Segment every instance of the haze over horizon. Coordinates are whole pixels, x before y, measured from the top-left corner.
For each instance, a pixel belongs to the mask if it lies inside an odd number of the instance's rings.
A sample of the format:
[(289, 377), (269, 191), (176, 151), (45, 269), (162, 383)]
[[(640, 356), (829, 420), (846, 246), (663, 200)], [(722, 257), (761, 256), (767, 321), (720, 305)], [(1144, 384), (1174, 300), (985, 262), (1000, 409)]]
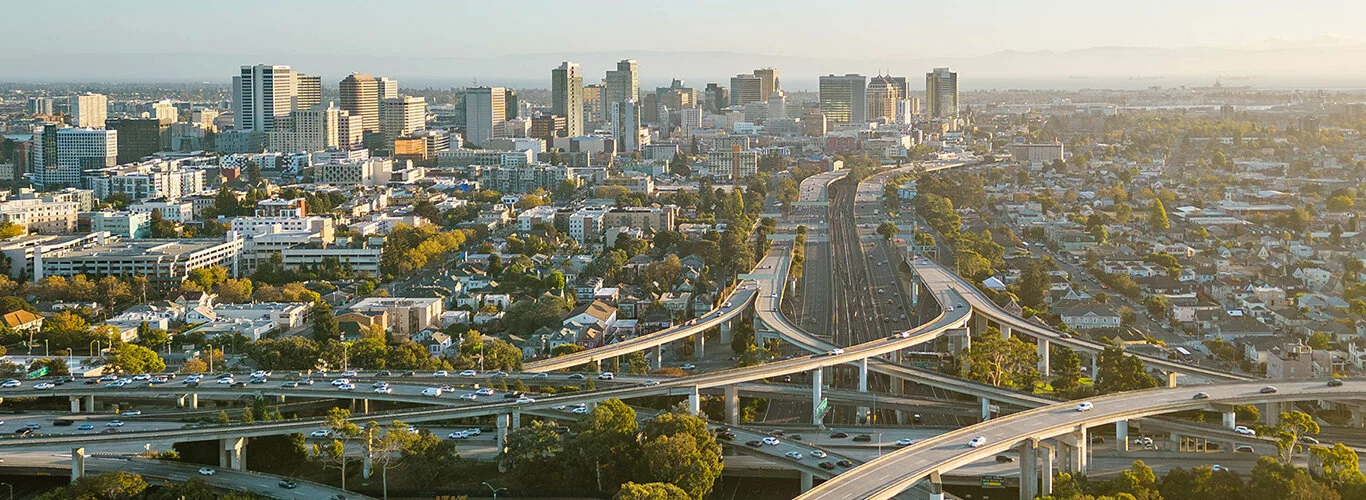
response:
[[(633, 58), (641, 62), (642, 86), (651, 87), (678, 77), (696, 83), (721, 80), (756, 67), (773, 66), (783, 71), (785, 88), (814, 89), (817, 76), (832, 73), (919, 75), (936, 66), (950, 66), (964, 74), (963, 89), (1010, 87), (1032, 88), (1127, 87), (1224, 84), (1275, 87), (1366, 88), (1366, 38), (1337, 35), (1356, 32), (1358, 19), (1366, 18), (1366, 5), (1344, 1), (1310, 1), (1289, 12), (1281, 2), (1204, 0), (1134, 5), (1057, 0), (1023, 3), (968, 2), (962, 5), (875, 1), (844, 9), (830, 9), (810, 1), (731, 3), (701, 0), (680, 13), (668, 6), (605, 0), (588, 9), (538, 0), (526, 1), (515, 8), (409, 0), (376, 4), (351, 0), (275, 2), (256, 0), (201, 5), (149, 0), (137, 4), (103, 3), (83, 5), (83, 16), (67, 16), (63, 8), (48, 3), (26, 3), (6, 8), (15, 19), (62, 18), (61, 36), (40, 23), (21, 23), (0, 34), (0, 81), (227, 81), (236, 66), (259, 63), (284, 64), (334, 82), (352, 71), (389, 75), (409, 86), (456, 86), (474, 83), (547, 87), (549, 70), (565, 59), (581, 63), (593, 82), (618, 59)], [(261, 19), (288, 20), (307, 20), (287, 30)], [(868, 26), (871, 20), (884, 20), (885, 26)]]

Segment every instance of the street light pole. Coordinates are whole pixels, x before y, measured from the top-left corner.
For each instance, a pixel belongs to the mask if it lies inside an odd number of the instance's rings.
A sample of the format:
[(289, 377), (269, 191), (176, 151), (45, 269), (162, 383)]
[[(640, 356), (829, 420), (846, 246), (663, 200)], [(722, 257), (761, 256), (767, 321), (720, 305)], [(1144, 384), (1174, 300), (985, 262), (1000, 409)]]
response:
[(7, 483), (0, 483), (0, 485), (2, 485), (6, 486), (9, 490), (9, 500), (13, 500), (14, 497), (13, 492), (13, 487), (11, 484)]
[(483, 482), (483, 485), (491, 489), (494, 499), (497, 499), (499, 491), (507, 491), (507, 488), (496, 488), (491, 485), (487, 482)]

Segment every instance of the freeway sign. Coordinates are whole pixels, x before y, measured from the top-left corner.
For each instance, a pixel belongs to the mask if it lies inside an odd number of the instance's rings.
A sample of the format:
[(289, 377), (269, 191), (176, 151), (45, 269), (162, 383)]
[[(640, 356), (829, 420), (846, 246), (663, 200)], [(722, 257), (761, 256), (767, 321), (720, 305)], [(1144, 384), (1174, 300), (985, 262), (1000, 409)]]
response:
[(816, 409), (817, 418), (823, 417), (829, 409), (829, 405), (828, 398), (822, 398)]
[(48, 366), (42, 366), (38, 369), (28, 373), (27, 376), (28, 379), (35, 379), (43, 376), (48, 373)]
[(1004, 476), (981, 476), (981, 487), (986, 488), (1004, 488), (1006, 479)]

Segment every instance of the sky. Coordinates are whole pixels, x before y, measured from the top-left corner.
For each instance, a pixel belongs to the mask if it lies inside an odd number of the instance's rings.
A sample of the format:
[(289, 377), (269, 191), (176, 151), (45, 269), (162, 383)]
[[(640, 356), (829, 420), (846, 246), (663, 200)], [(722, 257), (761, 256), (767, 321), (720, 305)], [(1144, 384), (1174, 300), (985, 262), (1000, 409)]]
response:
[[(34, 21), (10, 23), (0, 33), (0, 81), (51, 78), (220, 78), (235, 64), (262, 62), (288, 64), (304, 72), (345, 74), (344, 64), (375, 64), (417, 79), (542, 78), (547, 70), (538, 58), (525, 58), (528, 68), (504, 56), (543, 55), (596, 61), (592, 55), (640, 54), (643, 77), (666, 78), (669, 72), (691, 77), (731, 75), (746, 70), (737, 58), (717, 58), (709, 68), (706, 53), (769, 57), (803, 71), (876, 73), (884, 68), (899, 74), (928, 70), (901, 66), (969, 61), (1011, 51), (1057, 54), (1106, 48), (1176, 49), (1205, 48), (1245, 51), (1366, 48), (1359, 24), (1366, 16), (1366, 2), (1343, 0), (1204, 0), (1078, 1), (893, 0), (819, 1), (691, 0), (686, 2), (537, 0), (502, 1), (432, 0), (237, 0), (210, 2), (126, 0), (111, 2), (7, 1), (4, 17)], [(1327, 74), (1366, 72), (1354, 66), (1325, 68)], [(1123, 70), (1146, 75), (1141, 59)], [(1090, 63), (1074, 60), (1076, 74), (1088, 73)], [(1159, 64), (1158, 73), (1189, 71)], [(590, 75), (608, 69), (585, 66)], [(655, 76), (645, 71), (655, 62)], [(1001, 74), (1020, 73), (1008, 67)]]

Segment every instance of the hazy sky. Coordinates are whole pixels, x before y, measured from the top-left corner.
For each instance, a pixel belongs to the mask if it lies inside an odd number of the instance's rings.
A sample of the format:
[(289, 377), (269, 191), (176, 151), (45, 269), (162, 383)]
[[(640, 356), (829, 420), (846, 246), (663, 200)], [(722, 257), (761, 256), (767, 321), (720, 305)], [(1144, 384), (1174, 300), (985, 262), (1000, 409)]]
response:
[[(56, 1), (12, 0), (2, 6), (7, 22), (0, 34), (0, 80), (43, 78), (100, 77), (126, 78), (135, 75), (223, 79), (234, 63), (275, 63), (332, 76), (348, 64), (403, 67), (399, 69), (360, 67), (356, 71), (405, 71), (412, 77), (545, 77), (545, 62), (532, 58), (523, 72), (514, 60), (462, 64), (453, 61), (529, 53), (586, 59), (585, 71), (594, 75), (606, 69), (584, 53), (719, 52), (819, 60), (801, 72), (870, 72), (889, 66), (902, 74), (924, 70), (918, 65), (982, 56), (1002, 51), (1065, 51), (1102, 47), (1266, 49), (1315, 45), (1366, 47), (1358, 33), (1366, 12), (1366, 2), (1347, 0), (1089, 0), (986, 1), (982, 0), (796, 0), (774, 1), (728, 0), (651, 1), (589, 0), (232, 0), (207, 2), (178, 0)], [(643, 76), (660, 78), (670, 71), (713, 74), (706, 61), (686, 64), (640, 56)], [(715, 75), (735, 74), (740, 61), (722, 61)], [(917, 67), (906, 70), (894, 66), (915, 59)], [(850, 68), (831, 67), (857, 60)]]

